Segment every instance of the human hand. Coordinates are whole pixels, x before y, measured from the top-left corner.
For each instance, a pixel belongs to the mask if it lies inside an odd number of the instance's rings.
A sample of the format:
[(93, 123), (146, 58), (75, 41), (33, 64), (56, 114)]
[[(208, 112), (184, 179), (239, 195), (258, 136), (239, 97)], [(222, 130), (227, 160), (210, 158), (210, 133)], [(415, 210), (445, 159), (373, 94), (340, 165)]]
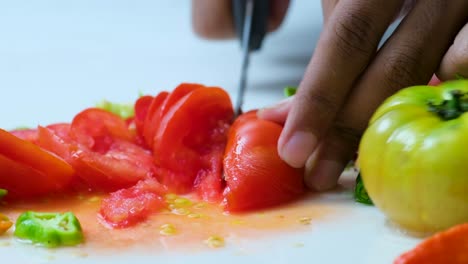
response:
[[(305, 181), (308, 186), (316, 190), (327, 190), (334, 186), (346, 165), (356, 152), (361, 135), (365, 129), (372, 114), (382, 101), (403, 87), (428, 83), (434, 71), (441, 80), (453, 79), (456, 74), (468, 77), (468, 0), (443, 1), (433, 0), (406, 1), (371, 0), (323, 0), (324, 18), (324, 28), (303, 79), (295, 96), (273, 107), (259, 111), (259, 117), (285, 123), (278, 145), (278, 150), (281, 158), (294, 167), (305, 167)], [(408, 13), (398, 28), (377, 52), (378, 45), (385, 31), (403, 8)]]

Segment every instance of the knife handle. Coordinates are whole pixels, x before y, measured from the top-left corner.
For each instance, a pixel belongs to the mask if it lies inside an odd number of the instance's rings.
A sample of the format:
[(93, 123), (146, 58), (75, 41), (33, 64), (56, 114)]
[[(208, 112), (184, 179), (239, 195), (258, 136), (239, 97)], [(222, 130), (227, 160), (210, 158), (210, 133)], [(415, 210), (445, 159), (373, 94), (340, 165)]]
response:
[[(260, 49), (264, 38), (267, 32), (268, 21), (269, 7), (269, 0), (253, 0), (254, 4), (252, 22), (249, 41), (248, 45), (250, 51), (255, 51)], [(242, 46), (243, 40), (243, 30), (247, 0), (232, 0), (232, 10), (235, 28), (237, 37), (240, 41)]]

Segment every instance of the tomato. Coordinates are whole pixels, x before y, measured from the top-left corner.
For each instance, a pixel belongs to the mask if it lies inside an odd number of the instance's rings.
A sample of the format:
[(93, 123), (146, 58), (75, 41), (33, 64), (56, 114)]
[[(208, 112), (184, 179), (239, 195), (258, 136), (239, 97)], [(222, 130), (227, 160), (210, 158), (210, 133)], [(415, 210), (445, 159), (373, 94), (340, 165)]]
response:
[(134, 111), (135, 112), (134, 121), (138, 135), (143, 136), (144, 122), (150, 107), (155, 97), (151, 96), (142, 96), (135, 102)]
[(442, 232), (436, 234), (430, 237), (418, 245), (413, 249), (399, 256), (394, 262), (394, 264), (428, 264), (426, 263), (435, 264), (464, 264), (468, 263), (468, 223), (458, 225)]
[(0, 188), (9, 190), (9, 197), (31, 197), (52, 192), (60, 191), (67, 187), (73, 178), (74, 172), (73, 168), (65, 161), (30, 142), (23, 140), (4, 130), (0, 129)]
[(114, 114), (98, 109), (86, 109), (75, 117), (70, 125), (64, 124), (52, 126), (45, 128), (39, 127), (39, 145), (63, 158), (73, 166), (78, 176), (91, 188), (97, 190), (111, 191), (132, 186), (140, 180), (155, 176), (153, 158), (150, 152), (134, 143), (134, 139), (128, 129), (123, 119)]
[(96, 152), (105, 152), (116, 139), (120, 139), (124, 141), (133, 141), (134, 139), (128, 128), (128, 127), (124, 119), (113, 113), (97, 108), (90, 108), (81, 112), (75, 116), (71, 124), (70, 132), (70, 136), (80, 144)]
[(104, 221), (112, 227), (117, 228), (129, 227), (145, 220), (150, 215), (161, 210), (167, 206), (162, 196), (167, 192), (164, 186), (160, 185), (155, 179), (147, 179), (128, 189), (123, 189), (113, 193), (102, 201), (100, 212), (100, 215)]
[(386, 215), (389, 219), (405, 228), (417, 231), (430, 232), (441, 230), (460, 223), (468, 222), (468, 113), (468, 81), (460, 81), (445, 82), (439, 86), (417, 86), (404, 89), (389, 98), (377, 109), (361, 141), (359, 151), (359, 161), (362, 179), (372, 200)]
[[(233, 115), (233, 108), (228, 94), (220, 88), (214, 87), (206, 87), (179, 85), (166, 100), (161, 110), (163, 115), (160, 119), (153, 140), (153, 152), (155, 163), (160, 169), (159, 178), (172, 192), (183, 193), (193, 191), (195, 183), (199, 188), (203, 188), (205, 180), (217, 184), (212, 186), (213, 193), (218, 193), (220, 198), (222, 188), (221, 171), (222, 153), (218, 148), (224, 148), (227, 138), (227, 131)], [(209, 196), (217, 196), (213, 194)]]
[(263, 208), (276, 205), (287, 202), (299, 197), (304, 192), (303, 175), (303, 170), (293, 168), (281, 160), (277, 152), (277, 142), (283, 127), (276, 123), (270, 121), (258, 119), (255, 112), (249, 112), (242, 115), (235, 121), (230, 130), (224, 160), (224, 178), (226, 182), (226, 188), (224, 192), (226, 209), (230, 211), (240, 211)]
[(36, 143), (38, 139), (38, 133), (37, 129), (19, 129), (10, 131), (8, 131), (12, 134), (16, 136), (21, 139), (34, 143)]
[(145, 123), (144, 133), (144, 137), (148, 146), (153, 146), (154, 137), (159, 127), (159, 124), (163, 116), (168, 112), (171, 107), (183, 97), (191, 92), (204, 86), (198, 84), (182, 83), (177, 87), (170, 94), (166, 92), (162, 92), (157, 96), (154, 99), (148, 111), (147, 117)]

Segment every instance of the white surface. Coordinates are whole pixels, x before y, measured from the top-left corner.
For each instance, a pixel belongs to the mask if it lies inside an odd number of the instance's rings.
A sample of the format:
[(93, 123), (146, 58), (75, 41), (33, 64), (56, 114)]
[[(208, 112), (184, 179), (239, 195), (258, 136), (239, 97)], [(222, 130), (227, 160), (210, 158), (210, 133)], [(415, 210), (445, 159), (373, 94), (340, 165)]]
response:
[[(79, 111), (105, 98), (114, 101), (126, 102), (134, 100), (140, 91), (155, 94), (161, 90), (172, 90), (179, 82), (197, 82), (225, 87), (233, 96), (238, 83), (240, 51), (237, 41), (208, 42), (195, 37), (191, 30), (189, 1), (138, 1), (94, 0), (64, 1), (60, 0), (34, 1), (0, 1), (0, 127), (8, 129), (23, 125), (31, 126), (69, 120)], [(356, 204), (352, 201), (350, 189), (323, 195), (310, 203), (327, 203), (343, 211), (343, 216), (315, 223), (309, 232), (298, 234), (286, 234), (264, 241), (247, 241), (247, 247), (253, 249), (245, 254), (236, 254), (238, 249), (229, 247), (221, 250), (202, 252), (185, 256), (179, 254), (146, 252), (137, 254), (131, 251), (105, 257), (91, 255), (86, 258), (57, 253), (53, 258), (47, 258), (48, 252), (25, 246), (0, 247), (0, 255), (4, 263), (101, 263), (187, 263), (328, 263), (391, 263), (395, 256), (415, 245), (417, 240), (406, 237), (387, 226), (383, 217), (375, 208)], [(281, 99), (283, 86), (298, 84), (321, 30), (321, 13), (319, 1), (296, 0), (293, 4), (283, 27), (266, 39), (263, 50), (252, 58), (245, 109), (268, 105)], [(293, 247), (297, 243), (304, 243), (304, 248)]]

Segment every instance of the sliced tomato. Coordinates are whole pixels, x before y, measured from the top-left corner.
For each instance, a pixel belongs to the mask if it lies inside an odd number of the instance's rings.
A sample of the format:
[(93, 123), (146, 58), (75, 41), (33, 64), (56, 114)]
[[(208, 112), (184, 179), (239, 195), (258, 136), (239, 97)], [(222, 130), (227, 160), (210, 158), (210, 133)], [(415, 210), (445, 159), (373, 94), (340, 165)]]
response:
[(242, 115), (235, 121), (230, 130), (224, 160), (224, 178), (226, 182), (226, 188), (224, 192), (226, 209), (233, 212), (264, 208), (281, 204), (292, 200), (299, 197), (304, 191), (303, 174), (302, 170), (293, 168), (281, 160), (277, 152), (277, 142), (283, 127), (275, 122), (258, 119), (255, 112), (249, 112)]
[(101, 217), (109, 226), (116, 228), (122, 228), (131, 226), (147, 219), (151, 214), (159, 211), (166, 207), (166, 204), (162, 196), (167, 192), (165, 188), (154, 179), (147, 179), (130, 188), (111, 193), (109, 197), (105, 198), (102, 202), (100, 212)]
[(155, 126), (159, 123), (160, 115), (159, 117), (159, 112), (162, 105), (170, 93), (164, 91), (155, 96), (152, 101), (149, 107), (145, 117), (143, 126), (142, 131), (142, 135), (146, 145), (151, 147), (153, 143), (154, 134), (156, 130)]
[(135, 103), (134, 108), (135, 114), (133, 122), (135, 123), (136, 129), (138, 135), (143, 135), (143, 128), (145, 119), (147, 115), (149, 109), (155, 97), (151, 96), (147, 95), (148, 96), (143, 96), (137, 99)]
[(34, 143), (36, 143), (38, 139), (38, 133), (37, 129), (19, 129), (10, 131), (8, 131), (12, 134), (21, 139)]
[(32, 197), (36, 195), (52, 192), (60, 191), (66, 188), (73, 178), (74, 170), (67, 162), (32, 143), (21, 139), (4, 130), (0, 129), (0, 158), (2, 159), (0, 163), (0, 188), (8, 189), (10, 197)]
[[(158, 175), (161, 182), (166, 185), (172, 191), (178, 193), (185, 193), (193, 190), (195, 182), (201, 184), (202, 179), (197, 180), (198, 176), (209, 179), (213, 177), (221, 178), (221, 172), (213, 160), (222, 162), (222, 154), (217, 150), (224, 147), (227, 140), (227, 129), (233, 117), (233, 108), (228, 94), (220, 88), (214, 87), (200, 87), (193, 90), (182, 97), (167, 110), (160, 120), (154, 137), (153, 148), (154, 159), (157, 165), (166, 172)], [(210, 173), (215, 175), (207, 178)]]
[(186, 83), (182, 83), (173, 90), (170, 94), (165, 92), (161, 93), (154, 99), (154, 103), (152, 104), (148, 113), (148, 119), (146, 120), (145, 131), (144, 136), (148, 145), (149, 146), (153, 146), (154, 137), (159, 127), (160, 122), (163, 117), (172, 107), (176, 103), (183, 97), (195, 90), (205, 86), (198, 84)]
[(404, 253), (394, 260), (394, 264), (452, 264), (468, 264), (468, 223), (463, 223), (435, 234), (425, 240), (412, 249)]
[(39, 145), (68, 161), (75, 169), (79, 178), (85, 182), (87, 186), (95, 190), (112, 191), (132, 186), (140, 180), (154, 176), (154, 164), (151, 152), (134, 143), (124, 122), (121, 118), (113, 114), (97, 109), (87, 109), (76, 116), (71, 125), (59, 124), (39, 129)]
[(70, 135), (74, 140), (92, 150), (96, 152), (105, 153), (110, 146), (111, 146), (115, 139), (119, 139), (127, 141), (134, 141), (134, 138), (129, 130), (125, 120), (117, 115), (102, 109), (94, 108), (90, 108), (81, 112), (75, 116), (71, 124)]

